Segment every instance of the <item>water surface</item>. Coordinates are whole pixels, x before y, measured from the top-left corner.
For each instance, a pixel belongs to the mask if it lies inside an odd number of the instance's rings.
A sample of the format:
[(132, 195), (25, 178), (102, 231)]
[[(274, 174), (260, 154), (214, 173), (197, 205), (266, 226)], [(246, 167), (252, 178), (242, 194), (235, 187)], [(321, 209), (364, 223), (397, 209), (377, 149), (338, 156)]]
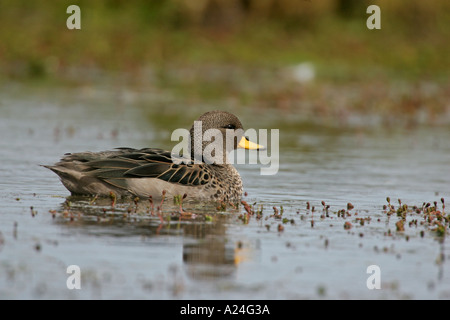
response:
[[(113, 207), (110, 199), (72, 198), (53, 173), (38, 165), (55, 163), (65, 152), (100, 151), (122, 146), (171, 148), (170, 132), (179, 127), (189, 127), (198, 114), (218, 107), (203, 105), (195, 109), (184, 110), (179, 102), (171, 105), (170, 97), (120, 89), (86, 87), (37, 91), (18, 85), (8, 85), (0, 93), (0, 298), (5, 299), (281, 299), (323, 298), (340, 299), (450, 299), (450, 289), (448, 236), (439, 236), (423, 214), (408, 213), (404, 231), (397, 233), (396, 224), (400, 219), (396, 214), (388, 216), (383, 208), (388, 197), (397, 209), (399, 200), (410, 207), (436, 201), (442, 211), (441, 197), (450, 203), (450, 129), (441, 127), (414, 128), (410, 129), (365, 127), (325, 128), (298, 122), (273, 112), (233, 109), (247, 128), (280, 128), (280, 169), (275, 176), (260, 176), (259, 165), (238, 165), (247, 195), (244, 200), (263, 213), (246, 217), (243, 206), (218, 210), (215, 205), (184, 203), (182, 208), (193, 215), (180, 217), (179, 206), (167, 200), (163, 205), (162, 222), (155, 208), (152, 214), (149, 202), (118, 201)], [(68, 265), (79, 265), (82, 274), (80, 290), (69, 290), (66, 285)], [(369, 265), (378, 265), (381, 271), (381, 290), (368, 290), (367, 283)], [(349, 202), (354, 206), (343, 218), (336, 213), (346, 209)], [(346, 222), (351, 222), (351, 229), (343, 228)], [(325, 211), (321, 201), (330, 207)]]

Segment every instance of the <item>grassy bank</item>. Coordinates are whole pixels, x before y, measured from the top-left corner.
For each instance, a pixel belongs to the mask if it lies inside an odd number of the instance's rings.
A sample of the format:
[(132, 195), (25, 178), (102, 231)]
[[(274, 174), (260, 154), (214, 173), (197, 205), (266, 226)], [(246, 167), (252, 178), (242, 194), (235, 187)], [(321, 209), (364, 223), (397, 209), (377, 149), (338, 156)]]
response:
[[(203, 8), (189, 8), (183, 0), (157, 1), (73, 1), (18, 1), (3, 1), (0, 7), (1, 66), (6, 75), (34, 76), (55, 75), (68, 66), (95, 67), (107, 70), (136, 71), (148, 66), (163, 68), (168, 65), (180, 65), (231, 64), (243, 66), (281, 66), (298, 63), (306, 60), (320, 64), (324, 76), (333, 77), (337, 75), (344, 77), (367, 76), (379, 72), (398, 77), (444, 77), (450, 68), (450, 48), (450, 5), (444, 0), (429, 1), (426, 5), (419, 1), (410, 1), (406, 7), (401, 1), (377, 1), (381, 10), (381, 30), (368, 30), (366, 25), (368, 1), (354, 4), (348, 8), (341, 8), (346, 1), (325, 1), (321, 4), (305, 1), (261, 1), (269, 4), (264, 8), (255, 1), (204, 1)], [(70, 30), (66, 29), (67, 9), (69, 4), (78, 4), (81, 9), (81, 30)]]
[[(85, 84), (104, 80), (170, 91), (189, 102), (237, 99), (239, 104), (272, 107), (282, 110), (329, 114), (348, 112), (381, 112), (382, 116), (414, 114), (424, 109), (435, 117), (448, 112), (446, 102), (449, 94), (450, 46), (450, 4), (446, 0), (419, 1), (381, 0), (375, 2), (381, 8), (381, 30), (369, 30), (366, 25), (368, 1), (300, 1), (278, 0), (250, 1), (236, 0), (232, 1), (208, 0), (195, 2), (182, 0), (154, 1), (32, 1), (3, 1), (0, 5), (0, 67), (2, 80), (31, 80)], [(67, 8), (71, 4), (77, 4), (81, 9), (81, 30), (68, 30), (66, 26)], [(303, 63), (312, 66), (314, 81), (304, 81), (290, 72)]]

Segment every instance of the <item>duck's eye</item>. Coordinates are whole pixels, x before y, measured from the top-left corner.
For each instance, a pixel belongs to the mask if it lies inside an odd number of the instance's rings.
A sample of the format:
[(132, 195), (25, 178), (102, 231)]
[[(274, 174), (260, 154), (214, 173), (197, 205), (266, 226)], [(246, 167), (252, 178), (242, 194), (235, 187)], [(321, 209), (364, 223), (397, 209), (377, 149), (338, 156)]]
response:
[(234, 129), (232, 130), (236, 129), (235, 125), (231, 124), (229, 124), (223, 127), (226, 129)]

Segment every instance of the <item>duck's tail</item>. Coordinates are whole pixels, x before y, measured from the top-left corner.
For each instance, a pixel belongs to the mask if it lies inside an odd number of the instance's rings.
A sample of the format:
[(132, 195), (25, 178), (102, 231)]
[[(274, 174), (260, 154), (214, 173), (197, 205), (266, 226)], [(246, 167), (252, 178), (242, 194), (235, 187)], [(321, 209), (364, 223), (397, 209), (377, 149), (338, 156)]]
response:
[(72, 195), (108, 195), (112, 192), (118, 194), (124, 190), (119, 190), (113, 186), (105, 182), (104, 180), (84, 172), (75, 166), (75, 168), (68, 163), (58, 163), (54, 165), (41, 165), (44, 167), (52, 171), (58, 175), (63, 185), (70, 191)]

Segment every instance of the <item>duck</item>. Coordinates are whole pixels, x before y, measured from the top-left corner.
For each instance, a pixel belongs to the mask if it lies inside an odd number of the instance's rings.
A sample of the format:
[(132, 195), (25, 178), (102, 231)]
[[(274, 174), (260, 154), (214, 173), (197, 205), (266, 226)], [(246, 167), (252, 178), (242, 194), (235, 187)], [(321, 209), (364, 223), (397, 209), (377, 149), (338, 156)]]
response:
[[(182, 196), (186, 198), (201, 200), (226, 201), (238, 201), (242, 198), (243, 190), (243, 184), (240, 174), (228, 159), (229, 152), (238, 148), (253, 150), (260, 150), (266, 148), (251, 141), (244, 135), (242, 123), (235, 115), (226, 111), (215, 110), (204, 113), (193, 124), (189, 131), (188, 155), (183, 154), (183, 158), (176, 156), (173, 152), (157, 148), (146, 148), (138, 149), (126, 147), (122, 147), (107, 151), (93, 152), (66, 153), (56, 164), (44, 166), (58, 175), (62, 183), (72, 195), (109, 196), (150, 198)], [(222, 134), (207, 141), (202, 137), (210, 129), (215, 129)], [(234, 140), (230, 143), (226, 143), (227, 130), (231, 130)], [(195, 130), (200, 127), (202, 131)], [(212, 149), (212, 152), (204, 152)]]

